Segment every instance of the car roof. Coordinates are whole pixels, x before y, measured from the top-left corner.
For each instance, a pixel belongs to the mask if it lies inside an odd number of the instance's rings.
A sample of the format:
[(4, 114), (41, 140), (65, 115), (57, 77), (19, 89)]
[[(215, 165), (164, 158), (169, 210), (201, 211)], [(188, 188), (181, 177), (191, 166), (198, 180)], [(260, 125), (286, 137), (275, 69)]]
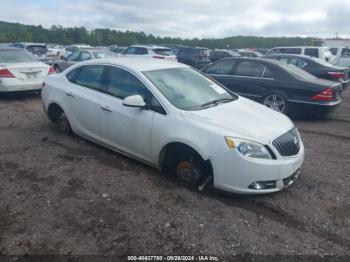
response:
[(281, 62), (277, 60), (261, 57), (256, 58), (254, 57), (245, 57), (241, 56), (243, 57), (230, 57), (224, 58), (218, 61), (229, 60), (238, 60), (242, 61), (242, 60), (246, 61), (259, 62), (266, 62), (266, 63), (279, 65), (283, 62)]
[(21, 44), (25, 46), (29, 46), (33, 45), (38, 46), (45, 46), (45, 47), (47, 46), (43, 43), (28, 42), (17, 42), (12, 44)]
[(319, 49), (324, 48), (328, 48), (330, 47), (318, 46), (284, 46), (280, 47), (274, 47), (271, 49), (284, 48), (321, 48)]
[(79, 65), (100, 64), (109, 64), (124, 67), (132, 70), (141, 71), (147, 71), (164, 69), (171, 68), (188, 68), (189, 66), (184, 64), (172, 61), (166, 60), (147, 57), (141, 57), (138, 56), (134, 57), (119, 57), (104, 59), (90, 60), (85, 62), (79, 63)]
[(140, 47), (150, 49), (171, 49), (168, 47), (161, 46), (155, 45), (132, 45), (129, 47)]
[(264, 57), (267, 57), (280, 56), (293, 57), (306, 58), (310, 59), (311, 57), (312, 56), (297, 54), (269, 54)]
[(22, 48), (8, 47), (4, 47), (6, 46), (2, 47), (0, 45), (0, 51), (23, 51), (23, 49)]

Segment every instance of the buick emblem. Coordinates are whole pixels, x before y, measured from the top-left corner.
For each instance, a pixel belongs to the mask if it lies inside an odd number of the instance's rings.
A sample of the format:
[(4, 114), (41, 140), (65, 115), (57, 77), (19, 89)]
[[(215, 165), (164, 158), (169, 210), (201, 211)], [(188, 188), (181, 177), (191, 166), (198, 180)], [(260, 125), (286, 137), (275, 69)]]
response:
[(293, 139), (294, 144), (297, 145), (299, 141), (298, 137), (294, 136)]

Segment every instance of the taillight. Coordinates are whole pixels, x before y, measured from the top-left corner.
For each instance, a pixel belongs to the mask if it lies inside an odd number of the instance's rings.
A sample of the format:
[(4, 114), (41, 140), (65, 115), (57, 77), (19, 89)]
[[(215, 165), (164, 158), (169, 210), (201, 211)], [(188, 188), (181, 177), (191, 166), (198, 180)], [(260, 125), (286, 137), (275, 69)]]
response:
[(49, 74), (55, 74), (56, 73), (53, 67), (50, 67), (48, 73)]
[(320, 93), (312, 97), (312, 100), (325, 101), (332, 101), (333, 99), (333, 89), (331, 88), (329, 88)]
[(339, 79), (344, 78), (346, 77), (344, 72), (328, 72), (329, 75), (334, 78)]
[(1, 69), (0, 72), (0, 78), (15, 78), (15, 76), (7, 69)]
[(165, 59), (165, 57), (161, 56), (153, 56), (153, 58), (161, 59)]

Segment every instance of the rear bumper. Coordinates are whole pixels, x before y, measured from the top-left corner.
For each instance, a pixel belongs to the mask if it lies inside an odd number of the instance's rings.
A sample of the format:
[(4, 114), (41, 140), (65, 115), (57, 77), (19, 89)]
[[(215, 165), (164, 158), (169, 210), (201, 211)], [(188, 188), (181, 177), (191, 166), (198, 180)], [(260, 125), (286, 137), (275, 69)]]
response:
[(334, 110), (338, 107), (341, 102), (341, 101), (340, 97), (338, 100), (329, 102), (309, 102), (299, 101), (289, 100), (288, 103), (289, 107), (289, 111), (293, 113), (299, 113), (309, 115), (320, 115), (328, 113)]
[(0, 93), (18, 92), (25, 91), (34, 91), (41, 90), (42, 88), (42, 84), (38, 84), (24, 85), (19, 85), (9, 86), (1, 85), (0, 83)]

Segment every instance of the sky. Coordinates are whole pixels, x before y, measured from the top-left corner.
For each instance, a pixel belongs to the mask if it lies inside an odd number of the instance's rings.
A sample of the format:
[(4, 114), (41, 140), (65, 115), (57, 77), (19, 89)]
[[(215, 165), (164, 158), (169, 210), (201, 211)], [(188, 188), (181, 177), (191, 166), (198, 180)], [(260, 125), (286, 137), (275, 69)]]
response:
[(54, 24), (66, 27), (73, 26), (84, 26), (90, 29), (97, 28), (107, 28), (121, 30), (142, 31), (148, 34), (187, 38), (199, 37), (219, 38), (238, 35), (271, 36), (300, 36), (327, 37), (335, 37), (338, 31), (340, 37), (350, 37), (350, 1), (336, 0), (190, 0), (72, 0), (0, 0), (1, 11), (0, 20), (4, 21), (43, 26), (49, 28)]

